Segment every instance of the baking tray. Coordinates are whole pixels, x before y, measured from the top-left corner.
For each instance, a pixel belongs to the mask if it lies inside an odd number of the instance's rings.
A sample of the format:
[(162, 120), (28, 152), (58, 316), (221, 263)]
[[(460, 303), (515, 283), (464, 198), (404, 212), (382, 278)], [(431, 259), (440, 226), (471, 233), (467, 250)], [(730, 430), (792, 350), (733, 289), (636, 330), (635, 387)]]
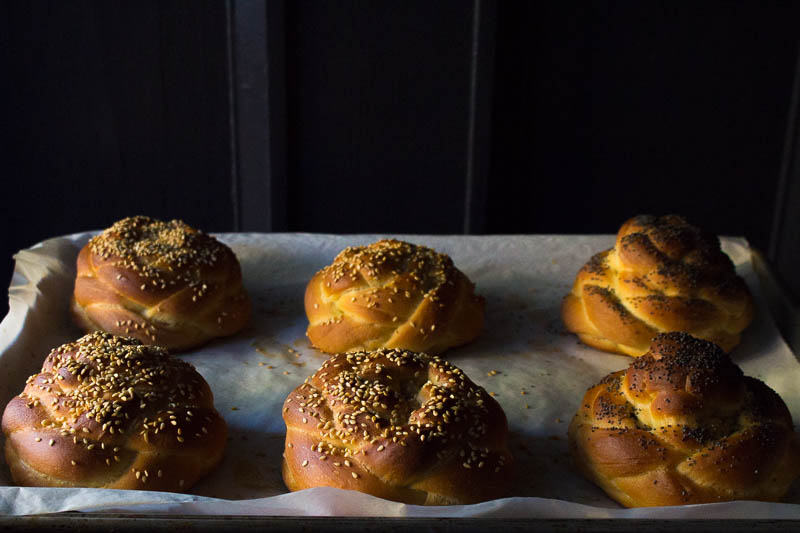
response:
[[(0, 518), (0, 526), (29, 527), (70, 525), (74, 527), (157, 528), (191, 524), (193, 528), (242, 528), (274, 526), (284, 529), (365, 527), (396, 528), (412, 525), (439, 529), (459, 526), (459, 530), (516, 529), (536, 524), (539, 528), (592, 530), (611, 527), (622, 530), (656, 517), (663, 526), (690, 525), (698, 516), (735, 517), (737, 526), (769, 527), (775, 517), (792, 520), (800, 518), (800, 505), (785, 505), (774, 508), (761, 504), (703, 506), (701, 513), (682, 508), (623, 512), (572, 470), (565, 459), (565, 434), (571, 408), (579, 402), (584, 388), (607, 372), (625, 367), (631, 359), (600, 353), (581, 345), (563, 330), (557, 315), (559, 298), (568, 291), (577, 270), (590, 255), (613, 244), (614, 236), (491, 236), (485, 237), (397, 236), (450, 254), (458, 265), (477, 283), (479, 293), (487, 297), (487, 332), (471, 346), (445, 354), (487, 390), (501, 390), (498, 399), (513, 421), (523, 402), (547, 398), (546, 407), (533, 409), (527, 423), (540, 425), (535, 445), (526, 447), (524, 434), (511, 439), (523, 473), (544, 479), (514, 488), (529, 499), (517, 501), (518, 509), (549, 509), (542, 512), (522, 512), (524, 517), (507, 516), (495, 510), (468, 517), (412, 516), (414, 510), (391, 511), (395, 516), (339, 516), (328, 518), (250, 514), (235, 508), (248, 493), (231, 502), (229, 514), (224, 506), (215, 508), (214, 516), (170, 510), (169, 516), (157, 509), (134, 513), (106, 506), (105, 511)], [(275, 379), (291, 389), (293, 378), (300, 381), (324, 361), (296, 337), (304, 325), (301, 296), (305, 281), (346, 245), (371, 243), (380, 235), (227, 234), (218, 236), (233, 247), (242, 260), (246, 284), (256, 307), (256, 324), (242, 334), (251, 351), (275, 351), (275, 345), (294, 346), (294, 354), (282, 353), (291, 379), (282, 372)], [(0, 327), (0, 371), (9, 376), (3, 366), (10, 351), (20, 354), (28, 374), (37, 371), (46, 352), (41, 346), (53, 347), (79, 334), (66, 328), (52, 336), (30, 334), (43, 320), (65, 321), (70, 278), (74, 276), (74, 256), (91, 233), (56, 238), (18, 254), (11, 292), (12, 311)], [(753, 350), (765, 338), (789, 355), (792, 365), (798, 363), (781, 338), (770, 315), (776, 312), (775, 295), (782, 294), (767, 266), (760, 254), (751, 250), (743, 239), (723, 238), (723, 244), (755, 294), (759, 317), (743, 341), (744, 355), (733, 357), (753, 376)], [(485, 371), (513, 365), (513, 358), (535, 356), (537, 379), (525, 394), (510, 400), (508, 393), (516, 384), (502, 386)], [(567, 486), (583, 492), (578, 502), (593, 504), (590, 521), (573, 507), (554, 505), (573, 498), (575, 493), (560, 493), (549, 480), (563, 477)], [(589, 362), (568, 392), (549, 389), (563, 373), (573, 371), (562, 359), (572, 357)], [(22, 326), (9, 319), (21, 303), (13, 298), (27, 298), (32, 308)], [(761, 376), (794, 403), (800, 401), (800, 391), (786, 389), (787, 376), (776, 376), (777, 386)], [(266, 343), (260, 330), (266, 323), (295, 330), (286, 338), (274, 332)], [(254, 278), (284, 279), (283, 285), (253, 283)], [(231, 344), (226, 341), (212, 344), (209, 349), (225, 352)], [(17, 392), (22, 383), (13, 382), (2, 392), (7, 396)], [(568, 409), (551, 409), (561, 396)], [(486, 355), (485, 365), (472, 359)], [(192, 354), (181, 356), (194, 363)], [(799, 381), (797, 372), (787, 377)], [(271, 445), (279, 450), (280, 439)], [(542, 457), (530, 459), (531, 452)], [(633, 521), (617, 519), (639, 517)]]

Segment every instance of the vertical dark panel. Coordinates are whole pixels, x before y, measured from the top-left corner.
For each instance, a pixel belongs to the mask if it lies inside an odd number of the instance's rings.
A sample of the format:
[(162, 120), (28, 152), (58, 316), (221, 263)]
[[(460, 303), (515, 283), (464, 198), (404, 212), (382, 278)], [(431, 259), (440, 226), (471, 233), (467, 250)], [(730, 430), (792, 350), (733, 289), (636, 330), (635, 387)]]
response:
[(217, 0), (173, 0), (169, 2), (158, 2), (160, 38), (159, 48), (161, 68), (159, 84), (163, 106), (163, 140), (161, 170), (166, 175), (161, 188), (166, 205), (159, 207), (167, 218), (169, 212), (183, 213), (187, 220), (208, 231), (229, 231), (233, 229), (230, 175), (230, 157), (228, 127), (225, 16), (225, 5)]
[[(10, 104), (12, 96), (10, 72), (11, 56), (11, 48), (9, 10), (5, 4), (0, 3), (0, 72), (6, 73), (0, 79), (0, 110), (3, 114), (0, 118), (0, 160), (5, 165), (11, 165), (12, 138), (12, 127), (10, 117)], [(9, 310), (5, 288), (9, 285), (13, 269), (13, 262), (11, 256), (16, 246), (9, 235), (14, 232), (10, 216), (0, 216), (0, 223), (5, 227), (0, 232), (0, 322)], [(2, 187), (8, 187), (5, 183), (14, 177), (6, 171), (0, 171)], [(9, 208), (4, 207), (5, 212), (10, 212)], [(14, 143), (14, 147), (18, 146)]]
[(459, 0), (440, 1), (338, 2), (293, 1), (287, 3), (287, 60), (289, 228), (293, 230), (332, 232), (369, 232), (462, 233), (463, 227), (469, 94), (472, 4)]
[(285, 89), (285, 6), (282, 0), (265, 1), (258, 0), (245, 2), (227, 2), (229, 22), (230, 56), (230, 88), (234, 166), (232, 172), (234, 179), (237, 229), (244, 231), (277, 231), (286, 229), (286, 156)]
[(795, 306), (800, 305), (800, 278), (797, 274), (800, 269), (800, 201), (800, 54), (797, 56), (791, 110), (786, 130), (783, 161), (776, 197), (772, 232), (769, 251), (769, 258), (775, 267), (780, 278), (793, 294)]
[(497, 2), (493, 0), (474, 0), (472, 15), (472, 37), (470, 83), (470, 106), (469, 113), (464, 225), (464, 234), (485, 233), (487, 204), (486, 199), (488, 183), (491, 146), (492, 89), (493, 85), (497, 13)]
[(222, 231), (232, 228), (231, 189), (229, 179), (229, 149), (226, 107), (224, 5), (209, 0), (202, 2), (95, 2), (91, 13), (97, 29), (99, 54), (102, 67), (99, 79), (91, 80), (107, 95), (113, 120), (107, 126), (118, 139), (119, 175), (115, 177), (116, 190), (133, 192), (118, 195), (107, 204), (105, 217), (111, 221), (125, 215), (139, 212), (162, 218), (183, 218), (189, 223), (210, 231)]
[(700, 2), (592, 2), (578, 5), (561, 3), (500, 3), (492, 171), (489, 194), (491, 232), (578, 233), (613, 232), (625, 218), (639, 212), (679, 212), (715, 233), (743, 235), (758, 247), (766, 248), (798, 38), (796, 22), (800, 16), (800, 3)]
[(0, 4), (2, 22), (2, 79), (8, 81), (0, 110), (5, 136), (2, 172), (5, 203), (0, 215), (3, 286), (10, 275), (13, 252), (52, 236), (104, 227), (130, 214), (146, 214), (161, 218), (179, 218), (211, 232), (233, 229), (229, 173), (225, 67), (225, 5), (211, 0), (172, 2), (114, 2), (78, 0), (70, 2), (7, 2)]
[(214, 231), (232, 229), (228, 167), (228, 147), (226, 105), (224, 11), (214, 2), (161, 3), (157, 2), (76, 2), (9, 3), (9, 77), (14, 79), (13, 93), (6, 103), (14, 145), (7, 173), (14, 177), (10, 193), (23, 201), (11, 213), (31, 244), (49, 236), (102, 227), (123, 216), (139, 213), (165, 218), (180, 217), (197, 226)]
[(500, 2), (498, 6), (495, 78), (493, 97), (491, 168), (487, 196), (487, 232), (492, 233), (554, 233), (575, 232), (584, 220), (580, 213), (572, 213), (565, 189), (574, 189), (590, 180), (589, 147), (589, 112), (588, 97), (591, 73), (588, 55), (590, 18), (588, 4), (548, 2)]

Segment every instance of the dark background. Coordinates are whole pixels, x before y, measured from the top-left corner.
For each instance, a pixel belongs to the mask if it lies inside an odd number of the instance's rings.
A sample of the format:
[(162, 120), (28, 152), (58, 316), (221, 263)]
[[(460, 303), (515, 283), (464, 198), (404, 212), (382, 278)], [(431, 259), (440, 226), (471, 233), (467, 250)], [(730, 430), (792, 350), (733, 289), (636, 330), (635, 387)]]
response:
[(0, 284), (7, 285), (13, 266), (12, 253), (48, 237), (104, 227), (133, 213), (182, 220), (208, 231), (274, 231), (418, 233), (614, 233), (626, 218), (639, 213), (679, 213), (716, 234), (744, 236), (767, 255), (791, 291), (800, 295), (800, 283), (793, 274), (800, 266), (800, 201), (793, 97), (798, 58), (800, 2), (655, 2), (341, 1), (69, 1), (0, 3), (0, 145), (3, 203), (0, 212)]

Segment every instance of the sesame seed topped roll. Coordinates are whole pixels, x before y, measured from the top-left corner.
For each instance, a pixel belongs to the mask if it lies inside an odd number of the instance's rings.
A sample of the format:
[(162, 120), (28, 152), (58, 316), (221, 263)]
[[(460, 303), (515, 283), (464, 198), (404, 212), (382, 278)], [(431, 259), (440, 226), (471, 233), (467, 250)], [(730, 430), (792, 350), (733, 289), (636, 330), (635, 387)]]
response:
[(333, 263), (317, 273), (308, 284), (305, 295), (305, 308), (310, 324), (306, 333), (314, 346), (328, 353), (385, 348), (398, 348), (435, 354), (471, 341), (481, 333), (484, 317), (484, 299), (474, 294), (474, 285), (453, 263), (450, 257), (428, 248), (396, 240), (382, 240), (367, 246), (349, 247), (338, 254)]
[(250, 304), (242, 284), (241, 270), (237, 258), (229, 248), (212, 237), (177, 220), (164, 222), (140, 216), (123, 219), (89, 241), (80, 252), (77, 262), (77, 276), (72, 304), (72, 312), (78, 324), (87, 332), (100, 331), (137, 338), (144, 343), (162, 346), (175, 351), (196, 347), (214, 338), (232, 335), (242, 329), (250, 319)]
[(732, 260), (720, 250), (719, 238), (687, 223), (683, 218), (673, 215), (658, 217), (643, 215), (627, 220), (618, 231), (615, 247), (595, 255), (579, 271), (571, 292), (563, 299), (562, 318), (568, 330), (574, 332), (586, 344), (602, 350), (638, 357), (647, 352), (651, 339), (660, 332), (681, 331), (713, 342), (729, 352), (739, 343), (742, 332), (753, 319), (754, 309), (751, 295), (743, 279), (736, 274)]
[(22, 393), (12, 399), (3, 413), (2, 428), (6, 438), (5, 456), (15, 483), (25, 486), (88, 487), (183, 492), (214, 468), (223, 456), (228, 426), (213, 407), (213, 395), (206, 381), (191, 365), (171, 356), (162, 348), (142, 344), (136, 339), (117, 337), (107, 333), (96, 332), (52, 350), (45, 360), (41, 372), (29, 378)]
[(618, 502), (627, 507), (679, 505), (738, 500), (780, 501), (800, 472), (800, 445), (788, 408), (778, 394), (761, 381), (746, 376), (717, 345), (682, 333), (659, 334), (653, 341), (647, 354), (633, 361), (628, 369), (612, 373), (586, 392), (582, 404), (569, 427), (570, 445), (577, 464), (584, 474)]
[(509, 487), (513, 460), (507, 445), (508, 427), (503, 409), (484, 389), (476, 385), (458, 368), (435, 356), (393, 349), (381, 349), (376, 351), (339, 354), (326, 361), (318, 371), (290, 394), (284, 403), (283, 416), (287, 428), (282, 477), (291, 491), (320, 486), (328, 486), (359, 491), (390, 500), (415, 504), (438, 505), (475, 503), (503, 496)]

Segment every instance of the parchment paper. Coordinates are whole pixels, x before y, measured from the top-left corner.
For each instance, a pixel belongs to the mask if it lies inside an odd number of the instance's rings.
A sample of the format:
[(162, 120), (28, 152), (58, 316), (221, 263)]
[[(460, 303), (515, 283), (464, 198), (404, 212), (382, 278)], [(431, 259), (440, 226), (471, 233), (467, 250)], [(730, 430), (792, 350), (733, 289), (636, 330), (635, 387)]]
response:
[[(559, 318), (560, 305), (579, 268), (592, 254), (613, 246), (614, 236), (394, 236), (443, 251), (476, 283), (478, 293), (486, 297), (486, 329), (477, 340), (444, 355), (492, 393), (506, 411), (518, 474), (508, 498), (476, 505), (426, 508), (395, 503), (354, 492), (322, 487), (289, 494), (279, 475), (285, 428), (279, 410), (286, 395), (324, 362), (325, 356), (310, 347), (305, 335), (304, 290), (308, 279), (346, 246), (372, 243), (382, 235), (259, 234), (223, 234), (217, 236), (237, 253), (254, 310), (253, 322), (237, 336), (219, 340), (179, 357), (193, 364), (215, 392), (215, 405), (229, 425), (229, 441), (223, 463), (188, 494), (90, 489), (21, 488), (12, 486), (6, 465), (0, 471), (0, 513), (29, 514), (73, 510), (195, 514), (464, 517), (553, 518), (800, 518), (800, 491), (793, 489), (785, 504), (742, 502), (694, 506), (624, 510), (575, 472), (569, 460), (566, 431), (586, 389), (607, 374), (626, 367), (632, 359), (602, 352), (580, 344), (575, 336), (566, 332)], [(38, 371), (50, 349), (83, 334), (71, 324), (67, 310), (74, 281), (77, 252), (93, 233), (50, 239), (16, 255), (16, 268), (9, 291), (10, 311), (0, 326), (0, 404), (22, 391), (26, 377)], [(758, 314), (732, 356), (746, 374), (761, 378), (781, 395), (796, 418), (800, 415), (800, 364), (780, 336), (770, 316), (750, 260), (750, 251), (744, 238), (722, 238), (723, 250), (730, 256), (754, 293)]]

